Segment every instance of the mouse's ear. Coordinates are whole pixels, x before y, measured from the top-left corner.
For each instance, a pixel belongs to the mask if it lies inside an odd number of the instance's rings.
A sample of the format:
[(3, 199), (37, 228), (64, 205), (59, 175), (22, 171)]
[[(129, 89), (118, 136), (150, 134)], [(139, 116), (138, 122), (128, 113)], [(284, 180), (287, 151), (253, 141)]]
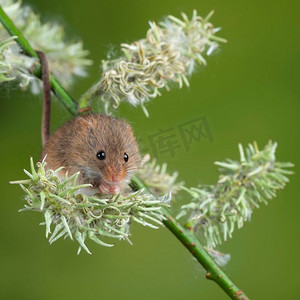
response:
[(83, 128), (90, 128), (96, 126), (93, 124), (93, 120), (89, 118), (82, 116), (80, 116), (77, 118), (77, 122), (78, 121), (80, 126)]

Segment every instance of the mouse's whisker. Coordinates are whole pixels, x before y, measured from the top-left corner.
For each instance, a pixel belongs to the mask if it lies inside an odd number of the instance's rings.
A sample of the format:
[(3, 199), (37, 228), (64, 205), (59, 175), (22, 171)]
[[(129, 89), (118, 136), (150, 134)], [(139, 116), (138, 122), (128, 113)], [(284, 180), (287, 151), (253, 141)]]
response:
[(129, 172), (131, 172), (142, 169), (141, 167), (131, 167), (133, 168), (128, 168), (127, 170), (127, 174)]
[(140, 158), (139, 151), (138, 151), (134, 153), (132, 153), (130, 154), (129, 161), (132, 162), (132, 159), (138, 158), (136, 159), (140, 160)]

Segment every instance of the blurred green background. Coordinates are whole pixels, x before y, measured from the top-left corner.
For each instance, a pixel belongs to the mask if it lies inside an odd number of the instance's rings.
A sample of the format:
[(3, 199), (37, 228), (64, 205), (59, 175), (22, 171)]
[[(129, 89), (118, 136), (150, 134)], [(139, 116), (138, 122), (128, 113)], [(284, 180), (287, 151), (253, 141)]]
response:
[[(216, 12), (212, 19), (212, 23), (223, 28), (219, 35), (229, 40), (228, 44), (222, 45), (221, 50), (207, 59), (209, 66), (200, 68), (191, 78), (191, 88), (175, 88), (148, 104), (150, 119), (145, 118), (141, 110), (123, 105), (118, 114), (130, 120), (136, 130), (137, 136), (144, 140), (160, 129), (175, 128), (182, 123), (205, 115), (215, 140), (210, 144), (205, 138), (192, 144), (188, 152), (181, 146), (173, 157), (168, 153), (159, 155), (158, 160), (168, 162), (169, 170), (179, 170), (181, 179), (190, 187), (200, 182), (212, 184), (217, 180), (218, 172), (212, 162), (229, 157), (238, 159), (237, 143), (241, 142), (245, 145), (255, 139), (262, 148), (270, 139), (279, 142), (277, 157), (279, 161), (291, 161), (299, 166), (299, 91), (300, 48), (299, 31), (299, 1), (286, 0), (282, 1), (213, 1), (172, 0), (162, 1), (113, 1), (30, 0), (26, 2), (42, 15), (44, 21), (53, 20), (63, 23), (70, 38), (82, 38), (95, 64), (90, 69), (90, 76), (80, 81), (70, 93), (77, 99), (100, 75), (99, 64), (111, 47), (143, 38), (148, 28), (148, 20), (159, 20), (168, 13), (177, 16), (183, 11), (190, 15), (195, 8), (203, 17), (213, 8)], [(0, 276), (0, 299), (226, 299), (226, 295), (212, 282), (206, 280), (204, 271), (167, 229), (153, 230), (136, 225), (132, 228), (134, 247), (121, 240), (111, 249), (91, 244), (92, 256), (86, 254), (76, 255), (77, 245), (69, 240), (60, 240), (50, 247), (44, 235), (44, 227), (38, 226), (43, 217), (36, 213), (17, 213), (24, 203), (22, 191), (16, 186), (9, 186), (8, 180), (25, 178), (22, 168), (28, 168), (30, 155), (37, 160), (41, 150), (40, 131), (41, 109), (41, 96), (33, 96), (29, 93), (22, 93), (13, 85), (1, 88), (1, 102), (0, 123), (1, 159)], [(296, 172), (285, 190), (278, 193), (278, 197), (255, 212), (250, 223), (234, 233), (233, 239), (219, 247), (222, 252), (231, 253), (232, 259), (225, 268), (235, 282), (253, 299), (299, 299), (299, 186), (299, 176)], [(56, 128), (71, 117), (56, 100), (53, 108), (52, 129)]]

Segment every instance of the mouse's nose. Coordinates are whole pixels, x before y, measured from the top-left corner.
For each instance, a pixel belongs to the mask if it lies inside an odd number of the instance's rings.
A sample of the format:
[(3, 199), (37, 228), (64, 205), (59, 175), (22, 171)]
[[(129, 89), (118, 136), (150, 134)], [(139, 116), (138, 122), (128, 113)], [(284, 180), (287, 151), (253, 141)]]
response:
[(113, 167), (109, 166), (105, 171), (104, 175), (103, 173), (105, 179), (109, 182), (116, 184), (121, 182), (125, 179), (126, 175), (126, 171), (125, 168), (120, 169), (122, 168)]

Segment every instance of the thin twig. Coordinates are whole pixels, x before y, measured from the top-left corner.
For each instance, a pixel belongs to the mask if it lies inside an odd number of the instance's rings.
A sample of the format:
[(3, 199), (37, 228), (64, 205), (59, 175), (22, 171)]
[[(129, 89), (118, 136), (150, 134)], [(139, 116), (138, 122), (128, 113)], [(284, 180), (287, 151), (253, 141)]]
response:
[[(245, 300), (248, 299), (244, 292), (237, 287), (223, 270), (219, 267), (215, 261), (208, 253), (196, 237), (192, 229), (184, 227), (177, 221), (170, 211), (166, 208), (162, 208), (165, 217), (164, 224), (178, 239), (198, 261), (202, 265), (206, 271), (206, 278), (214, 281), (233, 299), (241, 299)], [(142, 188), (150, 193), (152, 192), (148, 188), (140, 179), (133, 175), (131, 182), (132, 187), (137, 190)]]

